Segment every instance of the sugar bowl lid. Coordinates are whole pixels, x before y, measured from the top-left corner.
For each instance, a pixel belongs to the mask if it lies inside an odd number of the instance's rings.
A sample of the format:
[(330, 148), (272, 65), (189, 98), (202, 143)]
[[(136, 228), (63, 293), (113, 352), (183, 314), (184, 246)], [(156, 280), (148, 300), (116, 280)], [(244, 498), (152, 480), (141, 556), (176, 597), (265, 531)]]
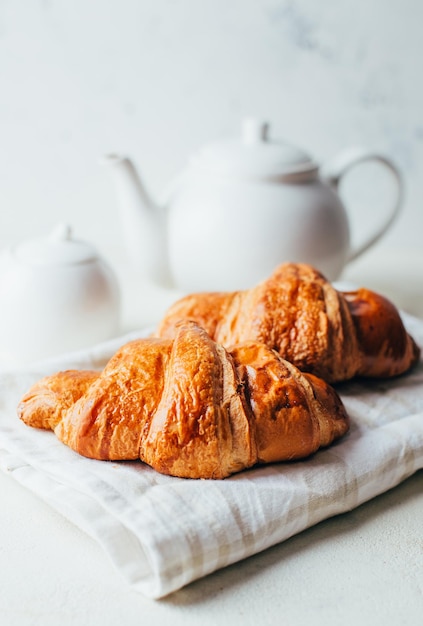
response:
[(48, 236), (25, 241), (12, 248), (12, 255), (16, 260), (29, 265), (45, 266), (78, 264), (92, 261), (97, 258), (97, 253), (94, 247), (86, 242), (73, 238), (72, 230), (69, 224), (59, 223)]

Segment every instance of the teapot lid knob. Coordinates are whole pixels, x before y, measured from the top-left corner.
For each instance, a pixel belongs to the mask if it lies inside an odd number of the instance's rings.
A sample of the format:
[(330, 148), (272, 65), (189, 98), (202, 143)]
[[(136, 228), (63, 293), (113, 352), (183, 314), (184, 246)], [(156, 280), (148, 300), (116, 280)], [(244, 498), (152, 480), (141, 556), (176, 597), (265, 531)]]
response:
[(48, 238), (52, 241), (68, 241), (72, 240), (72, 228), (69, 224), (65, 223), (58, 223), (55, 227)]
[(245, 144), (254, 144), (260, 142), (266, 141), (268, 135), (269, 125), (267, 122), (254, 118), (244, 118), (242, 125), (242, 139)]

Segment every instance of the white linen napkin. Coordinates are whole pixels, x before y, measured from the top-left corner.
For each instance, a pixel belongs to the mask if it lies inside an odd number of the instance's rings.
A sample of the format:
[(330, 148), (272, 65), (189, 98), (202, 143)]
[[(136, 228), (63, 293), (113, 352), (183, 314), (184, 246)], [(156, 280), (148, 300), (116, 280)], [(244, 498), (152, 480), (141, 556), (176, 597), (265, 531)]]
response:
[[(67, 368), (101, 368), (118, 347), (127, 340), (143, 334), (139, 332), (77, 354), (68, 355), (19, 370), (0, 372), (0, 466), (99, 542), (131, 586), (148, 597), (160, 598), (207, 574), (272, 546), (329, 517), (349, 510), (395, 486), (423, 467), (423, 362), (407, 375), (389, 381), (351, 382), (337, 387), (351, 418), (351, 432), (336, 444), (304, 461), (269, 465), (243, 472), (224, 480), (189, 480), (163, 476), (140, 462), (104, 462), (82, 458), (57, 440), (54, 433), (27, 428), (16, 416), (16, 406), (22, 394), (43, 375)], [(419, 344), (423, 346), (423, 321), (404, 315), (407, 327)]]

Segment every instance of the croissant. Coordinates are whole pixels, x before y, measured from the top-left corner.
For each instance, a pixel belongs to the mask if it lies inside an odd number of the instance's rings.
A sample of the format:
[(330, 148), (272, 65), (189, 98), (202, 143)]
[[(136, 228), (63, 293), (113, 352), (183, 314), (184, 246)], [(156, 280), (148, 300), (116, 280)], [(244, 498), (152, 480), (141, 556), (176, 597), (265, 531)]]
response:
[(367, 377), (392, 377), (403, 373), (419, 360), (420, 349), (406, 331), (397, 308), (384, 297), (364, 288), (349, 292), (339, 292), (315, 269), (307, 264), (288, 264), (280, 265), (268, 279), (249, 290), (232, 292), (200, 293), (186, 296), (170, 307), (155, 332), (158, 337), (173, 337), (176, 322), (182, 319), (194, 320), (207, 330), (213, 339), (226, 347), (248, 340), (263, 342), (301, 370), (312, 373), (331, 383), (348, 380), (356, 376)]
[(133, 341), (123, 346), (111, 359), (102, 372), (69, 370), (43, 378), (24, 395), (18, 407), (18, 415), (27, 425), (53, 430), (59, 439), (81, 455), (101, 460), (129, 460), (140, 459), (162, 473), (187, 478), (224, 478), (254, 465), (303, 458), (328, 445), (346, 433), (349, 427), (348, 416), (338, 395), (327, 383), (310, 374), (304, 374), (265, 345), (257, 342), (247, 342), (228, 351), (209, 337), (206, 331), (193, 322), (184, 322), (176, 326), (174, 339), (147, 338)]

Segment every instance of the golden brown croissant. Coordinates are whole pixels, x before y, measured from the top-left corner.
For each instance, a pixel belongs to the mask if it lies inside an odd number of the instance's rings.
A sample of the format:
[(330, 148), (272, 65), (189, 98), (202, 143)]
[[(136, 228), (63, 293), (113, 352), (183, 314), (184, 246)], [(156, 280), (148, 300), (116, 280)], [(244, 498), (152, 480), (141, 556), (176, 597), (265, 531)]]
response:
[(186, 296), (169, 308), (155, 334), (160, 337), (172, 337), (176, 323), (182, 319), (192, 319), (205, 328), (212, 338), (226, 347), (248, 340), (263, 342), (303, 371), (313, 373), (331, 383), (347, 380), (355, 376), (372, 377), (391, 377), (405, 372), (419, 359), (420, 349), (406, 331), (396, 307), (382, 296), (365, 289), (344, 293), (338, 291), (316, 270), (306, 264), (284, 264), (277, 268), (271, 277), (250, 290), (232, 292), (202, 293)]
[(162, 473), (189, 478), (223, 478), (256, 464), (303, 458), (330, 444), (348, 430), (348, 417), (340, 398), (328, 384), (312, 375), (304, 374), (262, 343), (252, 342), (237, 346), (229, 352), (211, 339), (203, 329), (193, 322), (186, 322), (177, 326), (174, 340), (151, 338), (132, 341), (121, 348), (108, 363), (102, 373), (92, 372), (67, 371), (42, 379), (22, 398), (18, 408), (18, 415), (27, 425), (54, 430), (59, 439), (82, 455), (98, 459), (111, 460), (140, 459)]

